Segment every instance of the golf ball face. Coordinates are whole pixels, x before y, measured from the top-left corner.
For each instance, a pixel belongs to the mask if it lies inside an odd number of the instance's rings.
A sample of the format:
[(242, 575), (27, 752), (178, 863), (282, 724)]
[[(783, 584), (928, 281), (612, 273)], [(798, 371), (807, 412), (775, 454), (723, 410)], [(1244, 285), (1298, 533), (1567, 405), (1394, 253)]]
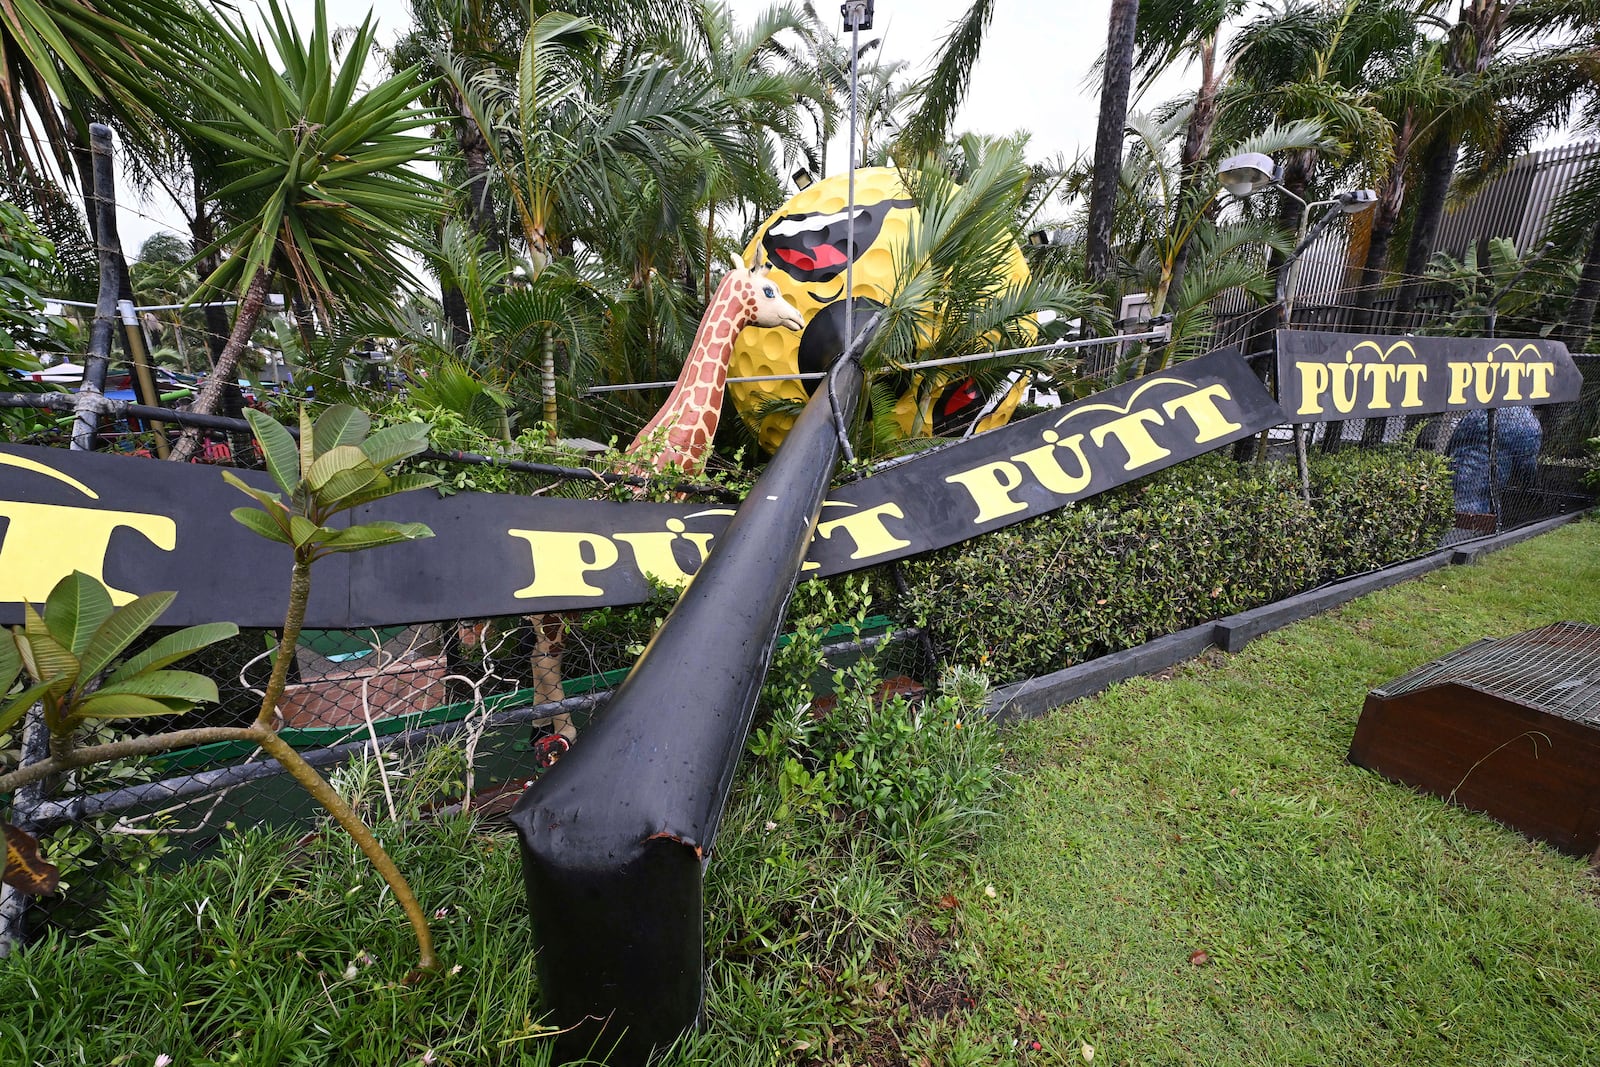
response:
[[(771, 265), (768, 277), (800, 312), (807, 326), (801, 333), (780, 329), (747, 328), (736, 338), (729, 371), (731, 377), (791, 374), (822, 370), (843, 346), (843, 298), (849, 249), (848, 176), (842, 174), (817, 182), (794, 196), (761, 226), (745, 251), (746, 263)], [(919, 217), (915, 205), (894, 169), (873, 167), (855, 172), (855, 260), (851, 276), (858, 314), (887, 301), (893, 289), (897, 255), (902, 252)], [(790, 380), (729, 385), (736, 407), (768, 453), (775, 450), (795, 421), (792, 411), (762, 413), (774, 400), (803, 404), (809, 393), (802, 382)]]
[[(868, 168), (855, 172), (855, 212), (849, 208), (848, 175), (841, 174), (815, 183), (788, 201), (762, 225), (744, 252), (746, 263), (770, 265), (768, 277), (802, 314), (805, 330), (746, 328), (735, 339), (729, 370), (730, 378), (822, 372), (844, 347), (844, 293), (847, 275), (852, 283), (858, 321), (888, 301), (910, 237), (920, 220), (917, 205), (893, 168)], [(765, 451), (774, 452), (794, 422), (794, 411), (769, 411), (775, 400), (802, 406), (814, 384), (791, 380), (729, 384), (733, 402)], [(914, 381), (896, 401), (894, 416), (904, 434), (935, 431), (939, 413), (982, 401), (964, 401), (956, 394), (963, 382), (951, 378), (918, 416)], [(992, 415), (979, 424), (981, 429), (1004, 423), (1022, 390), (1017, 385)], [(1020, 248), (1015, 248), (1010, 277), (1027, 278), (1027, 269)], [(854, 267), (850, 270), (849, 226), (854, 218)]]

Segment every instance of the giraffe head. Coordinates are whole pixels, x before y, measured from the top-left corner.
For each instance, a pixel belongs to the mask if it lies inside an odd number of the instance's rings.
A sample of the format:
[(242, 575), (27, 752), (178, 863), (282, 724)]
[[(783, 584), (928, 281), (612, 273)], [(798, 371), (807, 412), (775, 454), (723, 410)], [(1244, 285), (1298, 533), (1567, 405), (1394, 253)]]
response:
[(776, 284), (766, 278), (768, 264), (750, 268), (740, 263), (730, 274), (739, 278), (747, 311), (754, 325), (767, 328), (782, 326), (794, 331), (803, 331), (804, 321), (800, 312), (781, 292)]

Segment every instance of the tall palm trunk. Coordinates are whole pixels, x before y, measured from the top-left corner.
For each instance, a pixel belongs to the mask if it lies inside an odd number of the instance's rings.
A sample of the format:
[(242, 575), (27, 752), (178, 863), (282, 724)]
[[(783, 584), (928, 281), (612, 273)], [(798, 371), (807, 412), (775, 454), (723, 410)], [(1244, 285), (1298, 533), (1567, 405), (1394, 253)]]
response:
[(1408, 328), (1412, 325), (1408, 317), (1414, 309), (1422, 284), (1422, 278), (1435, 251), (1459, 151), (1459, 139), (1449, 134), (1440, 134), (1433, 141), (1428, 155), (1422, 184), (1418, 191), (1416, 211), (1403, 270), (1404, 278), (1393, 305), (1393, 322), (1397, 327)]
[[(239, 361), (261, 316), (271, 284), (270, 272), (264, 268), (257, 271), (239, 303), (233, 328), (211, 374), (194, 400), (191, 410), (196, 413), (210, 414), (215, 412), (224, 394), (225, 386), (234, 379)], [(180, 436), (169, 457), (172, 461), (185, 462), (193, 458), (200, 445), (200, 431), (190, 428)]]
[(1108, 37), (1090, 194), (1087, 241), (1086, 269), (1090, 282), (1101, 282), (1109, 272), (1112, 260), (1112, 234), (1128, 102), (1135, 51), (1135, 37), (1139, 0), (1112, 0), (1108, 30)]
[(448, 279), (441, 283), (441, 306), (450, 330), (451, 345), (457, 356), (465, 358), (472, 338), (470, 318), (466, 302), (460, 288)]
[[(451, 129), (467, 175), (467, 223), (472, 233), (484, 242), (484, 248), (496, 251), (502, 250), (504, 243), (495, 224), (495, 213), (491, 190), (487, 140), (477, 125), (464, 97), (452, 92), (452, 104), (456, 112)], [(448, 281), (441, 285), (441, 302), (451, 333), (451, 343), (458, 356), (465, 358), (472, 338), (472, 326), (466, 301), (458, 286)]]
[[(1449, 125), (1449, 116), (1444, 116), (1444, 127), (1432, 140), (1416, 210), (1404, 270), (1406, 277), (1395, 299), (1395, 323), (1403, 327), (1412, 325), (1405, 318), (1414, 308), (1424, 274), (1435, 250), (1462, 141), (1458, 129)], [(1446, 71), (1451, 76), (1475, 75), (1481, 77), (1493, 63), (1506, 20), (1506, 4), (1498, 0), (1463, 0), (1452, 36)]]
[(1406, 190), (1406, 164), (1415, 130), (1416, 118), (1414, 110), (1407, 108), (1396, 132), (1393, 161), (1378, 190), (1378, 201), (1374, 210), (1366, 256), (1358, 275), (1356, 289), (1351, 298), (1354, 310), (1351, 322), (1352, 329), (1360, 330), (1371, 327), (1373, 319), (1372, 306), (1379, 286), (1385, 275), (1390, 246), (1401, 216)]
[[(1202, 78), (1190, 116), (1180, 162), (1181, 170), (1180, 189), (1175, 211), (1182, 213), (1200, 182), (1214, 180), (1204, 171), (1203, 164), (1209, 151), (1212, 131), (1217, 117), (1217, 96), (1221, 83), (1215, 68), (1217, 36), (1213, 34), (1200, 45), (1199, 55)], [(1168, 295), (1182, 286), (1189, 252), (1189, 242), (1186, 238), (1174, 253), (1172, 264), (1157, 312), (1163, 309)]]
[(540, 376), (542, 403), (542, 418), (546, 425), (546, 429), (552, 441), (556, 440), (558, 413), (557, 407), (554, 334), (552, 330), (548, 329), (543, 332)]
[(184, 335), (181, 312), (175, 310), (172, 314), (172, 321), (174, 333), (174, 341), (185, 375), (194, 374)]
[[(226, 347), (230, 331), (230, 324), (227, 309), (215, 300), (207, 300), (202, 312), (206, 330), (207, 347), (212, 377), (216, 377), (216, 369)], [(196, 210), (190, 224), (193, 249), (206, 249), (215, 241), (215, 228), (198, 175), (193, 175)], [(243, 420), (243, 393), (232, 375), (224, 381), (221, 406), (223, 415), (231, 418)], [(254, 438), (247, 429), (229, 434), (230, 447), (236, 460), (242, 463), (253, 452)], [(214, 251), (199, 261), (197, 267), (200, 278), (208, 277), (220, 264), (220, 252)]]

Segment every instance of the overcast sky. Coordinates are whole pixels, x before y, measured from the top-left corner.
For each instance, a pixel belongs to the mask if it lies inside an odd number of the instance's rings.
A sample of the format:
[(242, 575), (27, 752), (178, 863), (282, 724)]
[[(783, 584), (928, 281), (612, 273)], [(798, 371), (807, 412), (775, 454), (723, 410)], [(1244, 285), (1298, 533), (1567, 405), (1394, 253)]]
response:
[[(1109, 0), (998, 0), (993, 21), (957, 124), (959, 130), (1003, 135), (1019, 130), (1032, 131), (1030, 157), (1038, 159), (1093, 150), (1099, 86), (1085, 84), (1090, 68), (1104, 47)], [(913, 71), (924, 70), (950, 25), (967, 9), (971, 0), (876, 0), (874, 28), (863, 37), (883, 36), (882, 56), (909, 61)], [(405, 0), (327, 0), (330, 19), (337, 25), (356, 25), (370, 9), (379, 21), (378, 41), (388, 44), (407, 23)], [(183, 231), (181, 219), (167, 204), (124, 204), (119, 228), (130, 259), (147, 236), (161, 228)], [(738, 20), (746, 25), (769, 4), (764, 0), (731, 0)], [(1181, 75), (1167, 79), (1151, 96), (1156, 99), (1182, 90), (1186, 78)], [(816, 0), (817, 10), (830, 13), (836, 29), (843, 29), (833, 0)], [(310, 13), (314, 0), (288, 0), (289, 10)]]

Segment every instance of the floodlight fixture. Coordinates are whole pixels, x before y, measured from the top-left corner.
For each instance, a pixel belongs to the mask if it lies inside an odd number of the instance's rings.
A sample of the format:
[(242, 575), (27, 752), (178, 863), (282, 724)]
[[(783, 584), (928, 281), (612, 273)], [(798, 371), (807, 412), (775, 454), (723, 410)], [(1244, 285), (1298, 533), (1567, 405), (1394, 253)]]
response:
[(1226, 158), (1218, 166), (1218, 179), (1225, 189), (1236, 197), (1247, 197), (1276, 183), (1278, 174), (1276, 166), (1270, 156), (1257, 152), (1246, 152)]
[(860, 30), (869, 30), (873, 28), (874, 6), (874, 0), (847, 0), (841, 6), (841, 11), (844, 21), (844, 29), (853, 31)]
[(1359, 214), (1374, 207), (1377, 201), (1377, 193), (1371, 189), (1356, 189), (1339, 194), (1338, 201), (1344, 213), (1352, 215)]
[(814, 178), (807, 168), (801, 168), (792, 173), (791, 177), (798, 191), (803, 191), (811, 186), (814, 182)]
[(1046, 230), (1038, 230), (1028, 234), (1027, 239), (1028, 246), (1037, 247), (1049, 246), (1050, 242), (1050, 233)]

